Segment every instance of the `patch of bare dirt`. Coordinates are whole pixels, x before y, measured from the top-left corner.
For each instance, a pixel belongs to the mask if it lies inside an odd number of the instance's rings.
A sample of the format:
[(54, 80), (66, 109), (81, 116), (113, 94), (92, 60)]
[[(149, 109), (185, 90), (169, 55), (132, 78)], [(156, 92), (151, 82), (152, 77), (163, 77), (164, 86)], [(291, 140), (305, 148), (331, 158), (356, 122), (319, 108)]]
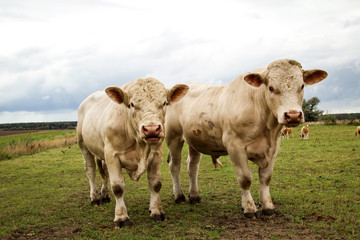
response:
[(220, 239), (260, 239), (264, 240), (271, 239), (291, 239), (312, 240), (323, 239), (322, 236), (314, 233), (309, 229), (303, 227), (303, 226), (293, 223), (281, 213), (276, 214), (278, 215), (270, 216), (262, 216), (257, 219), (248, 219), (242, 216), (235, 217), (231, 217), (223, 216), (218, 218), (213, 224), (219, 227), (225, 227), (226, 231), (221, 235)]
[(32, 229), (25, 230), (17, 229), (7, 236), (6, 236), (2, 239), (6, 240), (11, 240), (15, 239), (19, 240), (32, 239), (63, 239), (67, 238), (68, 239), (72, 239), (77, 237), (81, 235), (81, 231), (80, 227), (75, 224), (76, 225), (70, 226), (66, 226), (59, 228), (53, 227), (47, 227), (39, 229), (36, 228)]

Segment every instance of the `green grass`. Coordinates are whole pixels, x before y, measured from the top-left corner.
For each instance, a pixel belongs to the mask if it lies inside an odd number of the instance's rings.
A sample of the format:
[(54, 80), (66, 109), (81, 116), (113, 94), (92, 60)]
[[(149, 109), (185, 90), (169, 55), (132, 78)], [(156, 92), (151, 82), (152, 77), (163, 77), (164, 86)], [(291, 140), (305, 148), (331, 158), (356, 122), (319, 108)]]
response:
[[(242, 216), (240, 190), (236, 180), (232, 165), (228, 157), (219, 158), (223, 165), (223, 169), (214, 169), (209, 156), (204, 156), (200, 164), (199, 177), (199, 185), (202, 203), (196, 205), (184, 204), (176, 205), (173, 198), (170, 171), (165, 160), (167, 152), (165, 147), (162, 168), (163, 186), (160, 193), (164, 210), (168, 218), (165, 222), (155, 223), (149, 217), (148, 209), (150, 197), (146, 175), (142, 176), (139, 182), (131, 181), (126, 174), (125, 202), (131, 219), (134, 223), (134, 227), (112, 230), (115, 203), (112, 197), (112, 202), (101, 207), (91, 207), (90, 203), (88, 182), (83, 167), (81, 152), (77, 146), (73, 146), (53, 149), (34, 154), (0, 162), (0, 238), (14, 238), (18, 237), (35, 239), (50, 238), (116, 239), (120, 237), (124, 239), (200, 239), (237, 238), (245, 235), (237, 235), (242, 228), (248, 232), (257, 230), (253, 226), (261, 225), (268, 229), (268, 239), (282, 239), (282, 233), (270, 230), (288, 224), (261, 220), (246, 220)], [(334, 126), (310, 125), (310, 139), (305, 141), (298, 138), (300, 127), (293, 129), (295, 137), (288, 140), (282, 140), (271, 183), (271, 193), (278, 210), (291, 225), (282, 230), (287, 231), (287, 236), (302, 237), (300, 229), (310, 229), (311, 234), (328, 239), (360, 239), (360, 138), (354, 138), (354, 126)], [(187, 196), (189, 186), (186, 168), (187, 155), (185, 146), (183, 157), (181, 176), (182, 186)], [(258, 202), (259, 188), (257, 167), (250, 162), (254, 178), (252, 189), (253, 199)], [(100, 177), (97, 173), (97, 180), (100, 185)]]
[(17, 134), (5, 136), (0, 136), (0, 161), (17, 157), (24, 155), (30, 155), (43, 150), (57, 147), (64, 146), (71, 144), (76, 141), (75, 130), (54, 130), (52, 131), (46, 131), (36, 132), (21, 134)]
[(25, 141), (29, 139), (35, 141), (52, 139), (58, 137), (63, 137), (69, 134), (74, 134), (76, 130), (53, 130), (51, 131), (43, 131), (31, 133), (17, 134), (4, 136), (0, 136), (0, 149), (4, 147), (8, 144), (20, 142)]
[(309, 224), (316, 230), (325, 234), (352, 236), (360, 237), (359, 233), (360, 223), (360, 139), (354, 137), (355, 126), (322, 126), (310, 125), (310, 140), (291, 139), (288, 141), (282, 141), (281, 148), (277, 161), (274, 172), (272, 184), (272, 193), (276, 202), (280, 202), (283, 208), (283, 211), (292, 216), (295, 221), (305, 224)]

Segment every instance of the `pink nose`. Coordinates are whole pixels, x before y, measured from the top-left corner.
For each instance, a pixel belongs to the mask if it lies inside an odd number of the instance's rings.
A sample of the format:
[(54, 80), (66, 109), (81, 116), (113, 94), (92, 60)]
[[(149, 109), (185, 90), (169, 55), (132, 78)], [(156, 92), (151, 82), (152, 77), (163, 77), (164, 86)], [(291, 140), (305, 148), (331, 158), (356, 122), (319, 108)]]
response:
[(162, 129), (161, 125), (149, 125), (145, 126), (142, 126), (142, 132), (145, 136), (145, 138), (157, 138), (161, 132), (162, 130)]
[(284, 113), (284, 117), (289, 124), (299, 124), (301, 122), (302, 118), (302, 112), (299, 112), (291, 110), (290, 112), (286, 112)]

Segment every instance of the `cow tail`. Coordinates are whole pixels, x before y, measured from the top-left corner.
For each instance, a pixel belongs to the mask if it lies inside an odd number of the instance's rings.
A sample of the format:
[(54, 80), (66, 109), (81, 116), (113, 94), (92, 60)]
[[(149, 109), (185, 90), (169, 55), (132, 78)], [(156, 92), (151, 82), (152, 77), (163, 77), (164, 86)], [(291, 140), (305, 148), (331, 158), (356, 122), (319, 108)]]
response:
[(104, 169), (102, 160), (97, 158), (96, 161), (98, 168), (99, 171), (102, 176), (106, 175), (106, 173)]

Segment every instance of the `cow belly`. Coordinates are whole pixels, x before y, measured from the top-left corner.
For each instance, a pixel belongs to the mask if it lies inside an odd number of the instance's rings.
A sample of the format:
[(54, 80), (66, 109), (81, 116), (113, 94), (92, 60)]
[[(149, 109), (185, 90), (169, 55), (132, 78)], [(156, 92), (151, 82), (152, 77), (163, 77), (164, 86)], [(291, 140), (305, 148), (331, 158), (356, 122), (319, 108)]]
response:
[(204, 154), (215, 156), (221, 156), (228, 155), (227, 151), (223, 145), (219, 140), (220, 139), (215, 139), (211, 137), (202, 137), (194, 135), (189, 135), (191, 136), (185, 136), (185, 140), (188, 144), (191, 147), (200, 152)]
[(202, 118), (202, 122), (196, 121), (195, 117), (188, 119), (190, 120), (183, 125), (185, 130), (184, 135), (185, 140), (191, 147), (200, 152), (204, 154), (215, 156), (223, 156), (228, 154), (223, 144), (222, 139), (222, 132), (221, 128), (217, 127), (215, 123), (209, 118)]

